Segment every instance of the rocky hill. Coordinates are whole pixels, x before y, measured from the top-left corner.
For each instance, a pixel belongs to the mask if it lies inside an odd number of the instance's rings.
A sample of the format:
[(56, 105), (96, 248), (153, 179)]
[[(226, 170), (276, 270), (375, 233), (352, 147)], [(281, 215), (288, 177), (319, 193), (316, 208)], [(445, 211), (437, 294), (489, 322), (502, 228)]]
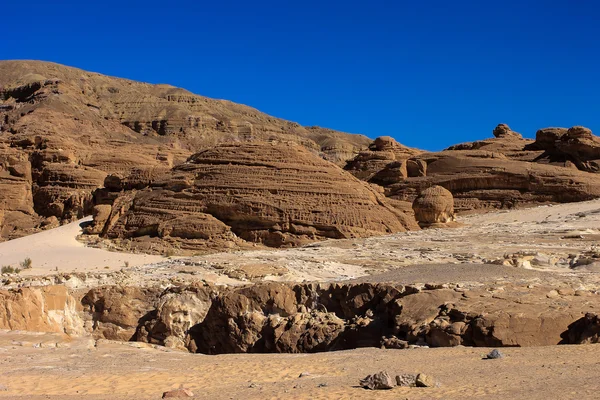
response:
[(154, 85), (106, 76), (56, 64), (37, 61), (0, 61), (0, 241), (17, 237), (91, 213), (91, 192), (102, 185), (107, 174), (129, 175), (135, 167), (168, 169), (183, 162), (193, 153), (221, 142), (288, 141), (299, 143), (316, 154), (336, 163), (344, 162), (370, 143), (366, 137), (315, 127), (303, 127), (296, 123), (272, 117), (250, 107), (223, 100), (206, 98), (169, 85)]
[(161, 251), (166, 246), (195, 251), (209, 248), (218, 249), (242, 246), (247, 242), (263, 244), (272, 247), (297, 246), (321, 239), (362, 237), (418, 229), (408, 202), (399, 210), (399, 202), (391, 204), (376, 187), (362, 182), (333, 164), (313, 154), (302, 146), (292, 143), (274, 143), (257, 142), (240, 144), (222, 144), (192, 155), (186, 162), (169, 170), (136, 171), (128, 177), (109, 175), (105, 183), (106, 189), (97, 191), (93, 225), (86, 231), (106, 238), (131, 240), (136, 248)]

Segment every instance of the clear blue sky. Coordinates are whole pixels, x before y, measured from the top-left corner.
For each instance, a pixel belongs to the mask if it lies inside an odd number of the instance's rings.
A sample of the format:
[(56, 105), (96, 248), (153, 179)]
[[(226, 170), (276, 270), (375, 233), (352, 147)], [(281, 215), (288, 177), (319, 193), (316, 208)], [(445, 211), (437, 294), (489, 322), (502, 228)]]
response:
[(317, 125), (375, 137), (388, 134), (407, 145), (436, 150), (458, 142), (487, 138), (496, 124), (503, 122), (531, 138), (540, 127), (585, 125), (600, 134), (600, 3), (594, 0), (420, 1), (311, 1), (226, 1), (63, 1), (4, 1), (2, 9), (1, 59), (42, 59), (116, 76), (155, 83), (169, 83), (209, 97), (222, 98), (254, 106), (262, 111), (306, 125)]

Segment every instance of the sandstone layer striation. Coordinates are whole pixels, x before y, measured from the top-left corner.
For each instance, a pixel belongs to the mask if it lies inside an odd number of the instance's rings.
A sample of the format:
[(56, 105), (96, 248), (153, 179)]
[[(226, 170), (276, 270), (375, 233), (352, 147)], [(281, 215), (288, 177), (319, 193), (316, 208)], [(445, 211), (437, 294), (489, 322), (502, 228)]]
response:
[(546, 203), (584, 201), (600, 197), (600, 180), (597, 176), (600, 144), (600, 139), (592, 134), (590, 130), (582, 127), (564, 128), (547, 128), (537, 131), (536, 140), (525, 139), (505, 124), (500, 124), (493, 131), (494, 138), (451, 146), (444, 151), (432, 153), (426, 152), (411, 155), (402, 163), (392, 160), (385, 151), (372, 144), (370, 158), (380, 160), (376, 163), (371, 163), (367, 173), (357, 173), (364, 157), (360, 153), (344, 167), (361, 179), (384, 185), (386, 196), (403, 201), (413, 201), (421, 191), (433, 185), (439, 185), (450, 191), (454, 198), (455, 207), (458, 212), (494, 208), (507, 208)]
[(129, 190), (134, 179), (125, 179), (129, 184), (123, 187), (108, 176), (102, 199), (113, 199), (110, 212), (98, 206), (95, 210), (95, 220), (89, 232), (100, 232), (103, 237), (114, 239), (125, 239), (159, 245), (169, 244), (183, 250), (195, 250), (241, 246), (247, 242), (258, 243), (273, 247), (296, 246), (328, 238), (352, 238), (419, 229), (411, 213), (402, 211), (391, 205), (379, 191), (295, 143), (258, 143), (223, 144), (192, 155), (186, 162), (157, 177), (148, 184), (133, 185), (136, 189)]
[(154, 85), (106, 76), (56, 64), (37, 61), (0, 61), (0, 240), (15, 238), (67, 221), (91, 214), (93, 205), (92, 191), (102, 186), (107, 175), (128, 176), (135, 172), (148, 180), (161, 172), (183, 162), (193, 153), (221, 142), (294, 141), (336, 163), (342, 163), (370, 143), (366, 137), (315, 127), (303, 127), (296, 123), (272, 117), (250, 107), (223, 100), (210, 99), (169, 85)]

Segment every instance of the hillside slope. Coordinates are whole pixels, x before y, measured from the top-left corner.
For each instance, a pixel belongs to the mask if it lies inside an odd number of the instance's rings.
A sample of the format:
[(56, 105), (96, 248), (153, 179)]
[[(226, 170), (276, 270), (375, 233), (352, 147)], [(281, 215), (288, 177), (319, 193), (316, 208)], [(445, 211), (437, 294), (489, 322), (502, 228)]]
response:
[(332, 162), (342, 163), (368, 144), (369, 138), (317, 127), (305, 128), (296, 123), (272, 117), (253, 108), (228, 101), (211, 99), (168, 85), (155, 85), (106, 76), (52, 63), (37, 61), (0, 61), (0, 240), (13, 238), (80, 217), (91, 212), (91, 191), (103, 186), (107, 174), (128, 175), (140, 167), (146, 171), (165, 170), (181, 163), (195, 152), (222, 142), (289, 141), (298, 143)]

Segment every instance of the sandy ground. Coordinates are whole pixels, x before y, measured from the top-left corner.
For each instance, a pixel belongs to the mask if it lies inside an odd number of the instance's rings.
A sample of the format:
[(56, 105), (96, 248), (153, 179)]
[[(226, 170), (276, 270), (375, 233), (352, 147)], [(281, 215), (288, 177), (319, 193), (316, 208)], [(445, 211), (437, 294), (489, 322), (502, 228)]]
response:
[[(402, 350), (360, 349), (348, 351), (312, 354), (254, 354), (207, 356), (143, 347), (139, 344), (123, 344), (101, 341), (96, 345), (88, 338), (64, 344), (56, 336), (12, 333), (0, 333), (0, 398), (23, 399), (159, 399), (164, 391), (184, 387), (192, 390), (196, 398), (215, 399), (458, 399), (595, 399), (600, 389), (597, 373), (600, 357), (600, 345), (532, 347), (526, 348), (502, 348), (505, 358), (494, 360), (481, 359), (491, 349), (466, 347)], [(423, 372), (434, 377), (441, 385), (436, 388), (397, 388), (386, 391), (369, 391), (358, 386), (359, 379), (381, 370), (394, 374)], [(54, 348), (57, 341), (64, 347)], [(299, 377), (302, 372), (310, 375)]]
[[(584, 273), (569, 268), (568, 256), (600, 251), (600, 200), (586, 202), (546, 206), (521, 210), (499, 211), (483, 214), (458, 217), (462, 227), (449, 229), (430, 229), (362, 239), (323, 241), (300, 248), (226, 252), (181, 259), (167, 259), (162, 256), (120, 253), (85, 246), (74, 238), (80, 233), (79, 223), (75, 223), (34, 235), (0, 244), (0, 265), (16, 265), (26, 257), (33, 259), (33, 268), (23, 272), (4, 287), (27, 284), (24, 280), (51, 274), (76, 272), (96, 275), (83, 286), (117, 283), (132, 285), (168, 285), (173, 282), (186, 282), (201, 280), (222, 284), (240, 284), (265, 280), (284, 281), (328, 281), (351, 280), (367, 276), (383, 274), (412, 266), (486, 264), (502, 261), (505, 255), (521, 252), (540, 255), (558, 262), (554, 265), (534, 265), (535, 270), (549, 270), (556, 274), (569, 275)], [(414, 272), (416, 281), (423, 272), (418, 270)]]
[(0, 243), (0, 266), (10, 265), (16, 268), (26, 258), (30, 258), (32, 262), (32, 268), (21, 272), (22, 275), (44, 275), (59, 272), (76, 272), (100, 270), (117, 270), (121, 268), (128, 262), (132, 266), (141, 265), (153, 262), (163, 261), (165, 258), (161, 256), (112, 252), (100, 249), (86, 247), (75, 238), (82, 232), (80, 224), (91, 220), (91, 216), (79, 221), (50, 230), (6, 242)]
[[(94, 342), (91, 338), (70, 339), (56, 335), (0, 331), (0, 399), (159, 399), (164, 391), (183, 386), (192, 390), (197, 398), (224, 399), (471, 399), (595, 399), (600, 388), (597, 372), (600, 362), (600, 345), (503, 348), (504, 358), (497, 360), (481, 360), (490, 349), (457, 347), (453, 348), (396, 350), (367, 349), (313, 354), (254, 354), (210, 356), (184, 353), (137, 343)], [(84, 285), (110, 284), (118, 275), (120, 283), (143, 285), (205, 279), (231, 284), (265, 279), (278, 280), (351, 280), (385, 282), (462, 283), (471, 282), (501, 287), (505, 281), (524, 289), (534, 282), (576, 289), (582, 285), (591, 293), (600, 287), (599, 273), (569, 269), (562, 261), (555, 266), (535, 266), (528, 269), (488, 263), (520, 250), (565, 261), (570, 254), (596, 251), (600, 237), (600, 200), (586, 202), (461, 217), (462, 227), (454, 229), (433, 229), (364, 239), (321, 242), (295, 249), (232, 252), (168, 261), (162, 257), (117, 253), (84, 246), (75, 239), (80, 225), (73, 224), (24, 238), (0, 244), (0, 264), (18, 263), (26, 257), (32, 258), (34, 268), (25, 273), (43, 275), (58, 272), (101, 272), (106, 276), (82, 281)], [(402, 388), (373, 392), (358, 387), (358, 379), (381, 370), (394, 374), (423, 372), (436, 378), (442, 385), (437, 388)], [(122, 268), (125, 261), (130, 261), (130, 268)], [(117, 272), (104, 271), (106, 265)], [(299, 378), (304, 371), (311, 374)]]

